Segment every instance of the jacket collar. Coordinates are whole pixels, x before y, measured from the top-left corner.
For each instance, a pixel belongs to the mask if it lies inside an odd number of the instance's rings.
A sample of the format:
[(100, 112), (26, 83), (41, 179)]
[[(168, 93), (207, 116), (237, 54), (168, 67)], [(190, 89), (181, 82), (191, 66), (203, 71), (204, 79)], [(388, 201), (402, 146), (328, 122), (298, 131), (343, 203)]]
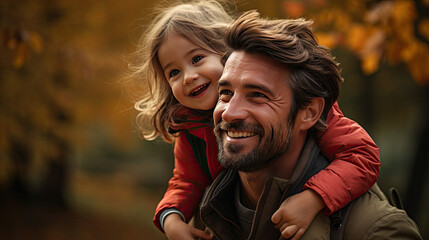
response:
[(173, 119), (169, 123), (169, 128), (168, 130), (170, 134), (173, 134), (185, 130), (193, 130), (198, 129), (204, 127), (211, 126), (212, 122), (211, 114), (212, 116), (212, 110), (203, 111), (199, 111), (191, 109), (185, 107), (181, 107), (181, 108), (177, 110), (175, 114)]
[[(299, 183), (304, 182), (326, 165), (317, 166), (317, 171), (312, 168), (318, 158), (320, 151), (313, 138), (308, 138), (305, 144), (292, 174), (291, 180), (272, 177), (267, 178), (265, 182), (263, 192), (258, 202), (249, 239), (275, 239), (280, 237), (279, 232), (274, 226), (271, 221), (271, 216), (279, 207), (282, 202), (288, 197), (301, 191), (302, 187)], [(206, 226), (212, 228), (213, 232), (220, 234), (227, 234), (227, 236), (235, 236), (239, 239), (245, 239), (245, 233), (241, 230), (237, 216), (237, 212), (234, 205), (235, 187), (239, 179), (237, 171), (231, 170), (226, 170), (215, 180), (207, 192), (202, 202), (201, 215), (202, 219)], [(222, 224), (226, 221), (229, 224)]]

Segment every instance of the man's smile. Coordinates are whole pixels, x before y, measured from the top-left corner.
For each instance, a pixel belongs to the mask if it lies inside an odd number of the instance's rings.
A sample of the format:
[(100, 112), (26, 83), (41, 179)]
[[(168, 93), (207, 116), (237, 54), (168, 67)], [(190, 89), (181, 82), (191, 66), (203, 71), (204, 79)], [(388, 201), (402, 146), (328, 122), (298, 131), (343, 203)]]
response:
[(256, 133), (255, 132), (245, 131), (236, 131), (232, 130), (234, 131), (226, 131), (227, 135), (228, 136), (232, 138), (243, 138), (250, 137), (256, 135)]

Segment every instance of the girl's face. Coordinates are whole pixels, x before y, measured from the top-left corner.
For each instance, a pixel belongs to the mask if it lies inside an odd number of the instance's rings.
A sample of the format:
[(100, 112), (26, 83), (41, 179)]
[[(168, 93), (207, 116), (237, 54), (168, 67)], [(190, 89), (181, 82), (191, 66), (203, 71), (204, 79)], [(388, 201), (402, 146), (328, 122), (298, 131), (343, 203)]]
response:
[(159, 61), (162, 67), (164, 75), (168, 82), (176, 99), (183, 105), (192, 109), (207, 110), (214, 108), (217, 102), (218, 97), (217, 82), (222, 74), (223, 68), (221, 61), (221, 56), (200, 47), (196, 45), (181, 35), (177, 34), (172, 34), (162, 41), (158, 53)]

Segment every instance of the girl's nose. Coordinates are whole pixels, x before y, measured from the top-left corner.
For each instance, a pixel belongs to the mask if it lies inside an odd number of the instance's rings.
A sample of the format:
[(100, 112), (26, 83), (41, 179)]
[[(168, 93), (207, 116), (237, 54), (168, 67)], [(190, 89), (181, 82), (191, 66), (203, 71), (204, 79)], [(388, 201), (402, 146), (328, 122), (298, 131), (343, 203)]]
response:
[(187, 71), (184, 76), (184, 77), (183, 83), (185, 84), (189, 84), (198, 79), (198, 74), (194, 71)]

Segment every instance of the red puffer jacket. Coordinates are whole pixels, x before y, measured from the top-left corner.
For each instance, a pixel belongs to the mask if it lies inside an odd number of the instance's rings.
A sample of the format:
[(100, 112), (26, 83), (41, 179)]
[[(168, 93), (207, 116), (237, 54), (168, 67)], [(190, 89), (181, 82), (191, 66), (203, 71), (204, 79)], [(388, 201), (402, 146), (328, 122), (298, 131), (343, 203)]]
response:
[[(324, 212), (330, 214), (343, 207), (351, 201), (366, 192), (377, 180), (380, 167), (379, 153), (378, 148), (366, 131), (355, 122), (345, 117), (339, 108), (338, 103), (335, 103), (328, 114), (327, 123), (328, 127), (326, 131), (318, 136), (318, 144), (324, 156), (332, 161), (329, 166), (308, 180), (304, 188), (309, 188), (317, 192), (323, 199), (326, 205)], [(169, 181), (169, 185), (163, 198), (157, 206), (153, 222), (162, 231), (159, 220), (160, 215), (165, 209), (176, 208), (182, 212), (188, 222), (191, 219), (203, 195), (206, 188), (223, 169), (217, 161), (217, 143), (208, 119), (195, 117), (175, 128), (180, 134), (176, 140), (174, 149), (175, 165), (173, 176)]]

